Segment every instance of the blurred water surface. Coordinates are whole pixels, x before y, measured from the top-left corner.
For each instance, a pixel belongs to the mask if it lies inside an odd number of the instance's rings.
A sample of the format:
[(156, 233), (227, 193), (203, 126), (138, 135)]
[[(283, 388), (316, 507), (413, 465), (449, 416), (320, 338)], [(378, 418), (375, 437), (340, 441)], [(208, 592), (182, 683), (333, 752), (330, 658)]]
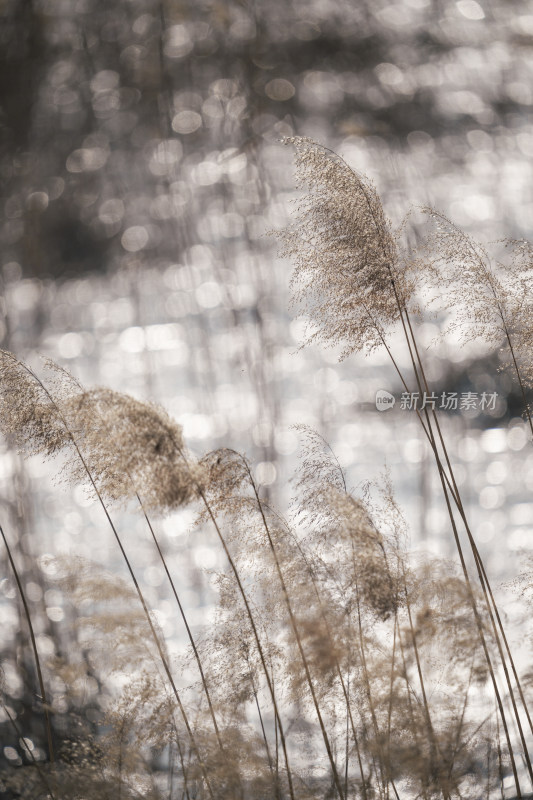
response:
[[(376, 390), (403, 391), (382, 353), (338, 363), (338, 353), (299, 348), (303, 326), (288, 308), (291, 265), (277, 258), (275, 242), (266, 233), (287, 223), (295, 194), (291, 150), (279, 141), (293, 134), (311, 136), (333, 148), (374, 180), (393, 223), (399, 223), (412, 204), (435, 206), (473, 235), (485, 239), (530, 237), (533, 206), (533, 10), (529, 2), (406, 0), (399, 2), (283, 2), (102, 0), (4, 0), (0, 7), (0, 117), (2, 345), (41, 370), (39, 354), (54, 359), (87, 385), (104, 385), (163, 403), (183, 426), (187, 442), (196, 454), (226, 445), (248, 453), (262, 487), (284, 508), (289, 494), (287, 482), (297, 463), (298, 438), (291, 425), (306, 422), (330, 442), (355, 489), (388, 466), (416, 546), (451, 555), (451, 538), (434, 468), (413, 415), (399, 408), (380, 414), (374, 404)], [(444, 423), (481, 547), (496, 580), (518, 572), (533, 532), (533, 456), (508, 383), (497, 375), (498, 362), (481, 348), (448, 346), (428, 351), (428, 367), (441, 391), (498, 390), (501, 401), (494, 415), (449, 414)], [(51, 488), (52, 466), (34, 458), (24, 463), (4, 445), (0, 463), (1, 498), (37, 603), (45, 603), (50, 629), (40, 633), (53, 649), (65, 611), (31, 564), (48, 553), (73, 552), (107, 563), (119, 563), (100, 508), (80, 489)], [(201, 570), (222, 563), (207, 532), (188, 538), (191, 516), (185, 513), (159, 523), (172, 561), (187, 588), (190, 614), (205, 622), (209, 597)], [(177, 629), (164, 582), (139, 517), (133, 514), (122, 521), (135, 538), (136, 556), (164, 631), (172, 638)], [(20, 621), (11, 609), (12, 584), (1, 582), (6, 616), (2, 634), (7, 649)], [(415, 214), (407, 240), (415, 245), (424, 231)], [(425, 329), (428, 347), (436, 330), (434, 319)], [(407, 367), (407, 355), (399, 344), (400, 362)]]

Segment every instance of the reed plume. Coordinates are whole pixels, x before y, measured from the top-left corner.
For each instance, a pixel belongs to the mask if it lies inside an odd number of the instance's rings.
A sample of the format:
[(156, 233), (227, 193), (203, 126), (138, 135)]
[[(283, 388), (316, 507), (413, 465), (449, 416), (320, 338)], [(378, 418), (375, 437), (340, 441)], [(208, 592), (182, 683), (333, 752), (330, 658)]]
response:
[(414, 282), (405, 270), (397, 236), (386, 217), (377, 191), (368, 178), (351, 169), (341, 157), (310, 139), (292, 136), (284, 142), (295, 147), (296, 185), (304, 191), (303, 197), (297, 201), (294, 221), (281, 231), (274, 232), (281, 242), (280, 254), (291, 259), (294, 266), (292, 279), (293, 303), (306, 317), (310, 331), (306, 343), (318, 342), (330, 347), (342, 345), (342, 359), (359, 350), (371, 351), (382, 344), (384, 331), (400, 320), (397, 297), (404, 306), (413, 298)]
[(533, 424), (526, 390), (533, 385), (533, 362), (532, 358), (533, 328), (531, 321), (533, 314), (533, 253), (529, 242), (506, 240), (500, 242), (511, 255), (504, 263), (491, 255), (487, 246), (477, 241), (460, 229), (446, 215), (424, 206), (423, 211), (433, 224), (433, 229), (426, 242), (423, 257), (415, 260), (415, 268), (424, 272), (429, 286), (440, 289), (439, 298), (444, 308), (455, 312), (450, 328), (457, 328), (464, 343), (480, 338), (494, 348), (508, 350), (506, 366), (513, 368), (522, 396), (523, 408), (533, 436)]
[[(85, 390), (64, 370), (51, 362), (46, 362), (54, 377), (48, 389), (26, 365), (7, 352), (0, 351), (0, 373), (2, 377), (0, 430), (13, 437), (22, 450), (29, 454), (41, 453), (48, 457), (64, 452), (67, 458), (62, 475), (73, 483), (86, 482), (90, 473), (99, 492), (108, 501), (126, 501), (136, 497), (136, 487), (142, 487), (143, 503), (146, 508), (161, 512), (170, 512), (190, 502), (202, 481), (202, 469), (190, 458), (186, 458), (181, 426), (171, 419), (162, 407), (155, 404), (142, 402), (130, 396), (104, 388)], [(84, 456), (79, 458), (78, 449)]]

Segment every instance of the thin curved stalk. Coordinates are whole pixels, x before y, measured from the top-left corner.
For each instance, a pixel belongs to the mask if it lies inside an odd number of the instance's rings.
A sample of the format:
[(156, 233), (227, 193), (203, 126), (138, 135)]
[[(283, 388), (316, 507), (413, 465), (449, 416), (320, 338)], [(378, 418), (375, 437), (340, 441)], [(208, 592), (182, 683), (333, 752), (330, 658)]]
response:
[(273, 764), (263, 719), (258, 697), (258, 693), (251, 669), (250, 671), (250, 680), (260, 723), (264, 745), (271, 774), (273, 774)]
[(483, 627), (482, 623), (474, 596), (473, 591), (457, 529), (451, 506), (447, 488), (443, 476), (442, 467), (439, 460), (439, 475), (446, 502), (448, 512), (452, 525), (452, 529), (460, 559), (461, 566), (467, 587), (469, 596), (482, 646), (487, 663), (505, 735), (517, 793), (517, 798), (522, 796), (515, 760), (500, 692), (498, 687), (494, 670), (483, 631)]
[[(455, 760), (461, 749), (460, 742), (468, 701), (468, 693), (470, 689), (472, 678), (474, 657), (470, 668), (468, 685), (466, 690), (459, 722), (457, 729), (455, 740), (454, 750), (451, 756), (448, 772), (448, 780), (451, 780)], [(482, 725), (484, 725), (487, 719), (484, 719)], [(475, 733), (477, 733), (476, 729)]]
[(355, 584), (358, 627), (359, 648), (361, 656), (361, 661), (363, 669), (364, 682), (367, 696), (376, 743), (381, 751), (379, 763), (380, 776), (381, 778), (382, 790), (386, 789), (387, 782), (385, 778), (385, 765), (381, 745), (381, 738), (373, 701), (370, 680), (365, 651), (360, 602), (358, 585), (356, 579)]
[(81, 453), (78, 448), (76, 443), (74, 443), (83, 465), (86, 470), (92, 486), (104, 511), (120, 549), (133, 582), (136, 591), (143, 608), (153, 638), (166, 674), (171, 686), (186, 728), (192, 748), (198, 760), (211, 800), (214, 800), (214, 796), (203, 760), (199, 750), (185, 709), (172, 675), (160, 641), (151, 618), (150, 613), (143, 594), (116, 528), (112, 521), (104, 502)]
[(166, 561), (150, 520), (147, 514), (139, 493), (135, 491), (136, 496), (138, 500), (165, 571), (180, 612), (197, 664), (200, 674), (202, 683), (208, 704), (210, 713), (219, 747), (223, 751), (224, 749), (211, 698), (202, 664), (194, 638), (184, 610)]
[[(417, 672), (421, 690), (424, 710), (428, 729), (430, 749), (430, 768), (434, 771), (438, 748), (426, 693), (425, 686), (415, 631), (412, 619), (411, 608), (404, 575), (404, 588), (409, 625), (414, 654), (417, 668)], [(445, 800), (450, 796), (448, 790), (441, 786), (441, 789)]]
[[(486, 583), (504, 640), (522, 701), (531, 726), (531, 721), (521, 686), (501, 620), (483, 564), (468, 524), (436, 413), (432, 410), (451, 479), (446, 473), (440, 459), (427, 410), (425, 408), (426, 424), (417, 408), (417, 415), (435, 456), (442, 487), (463, 572), (467, 584), (482, 645), (488, 665), (498, 707), (500, 713), (508, 747), (518, 796), (522, 797), (513, 753), (502, 703), (492, 664), (481, 627), (470, 582), (448, 496), (448, 491), (456, 505), (465, 527), (473, 553), (488, 611), (492, 621), (491, 609), (485, 588)], [(410, 340), (402, 313), (401, 318), (405, 337), (408, 345), (414, 372), (421, 393), (422, 388)], [(407, 385), (387, 345), (382, 331), (377, 327), (380, 337), (407, 392)], [(411, 332), (415, 349), (416, 342), (406, 309), (404, 309)], [(419, 367), (425, 380), (425, 375), (419, 354), (417, 349)], [(530, 759), (523, 738), (522, 745), (527, 759)], [(394, 280), (390, 279), (400, 306), (400, 300), (395, 289)], [(501, 655), (501, 646), (496, 632), (495, 638)], [(512, 687), (506, 674), (508, 686), (512, 697)], [(429, 393), (429, 389), (425, 381), (426, 391)], [(501, 660), (505, 670), (505, 659)]]
[[(421, 750), (418, 732), (418, 727), (416, 723), (411, 695), (414, 693), (410, 683), (408, 673), (404, 647), (401, 634), (401, 630), (398, 622), (398, 637), (402, 659), (403, 672), (402, 672), (406, 687), (406, 694), (410, 720), (416, 747), (419, 751)], [(424, 800), (428, 800), (427, 786), (423, 786), (423, 778), (421, 787)]]
[[(533, 734), (533, 724), (501, 619), (483, 563), (466, 518), (459, 492), (439, 424), (436, 412), (432, 408), (432, 414), (436, 424), (440, 440), (454, 487), (455, 502), (462, 517), (475, 559), (480, 581), (489, 613), (513, 708), (528, 772), (533, 787), (533, 770), (519, 714), (516, 705), (514, 694), (500, 640), (492, 614), (491, 603), (497, 619), (498, 627), (503, 640), (522, 704), (527, 717), (531, 733)], [(471, 252), (481, 268), (493, 297), (503, 331), (507, 341), (523, 400), (524, 410), (533, 436), (533, 423), (519, 367), (515, 355), (506, 314), (495, 287), (496, 280), (490, 266), (490, 261), (487, 256), (488, 265), (473, 244), (469, 237), (441, 214), (433, 211), (433, 215), (450, 225), (461, 238)], [(426, 389), (430, 393), (407, 309), (404, 304), (404, 311)], [(486, 592), (490, 595), (490, 603)]]
[[(187, 800), (191, 800), (188, 783), (188, 771), (185, 762), (183, 751), (179, 739), (179, 734), (174, 720), (172, 718), (171, 722), (172, 730), (175, 736), (177, 750), (182, 772), (183, 780), (183, 797), (185, 796)], [(171, 749), (172, 739), (169, 748), (169, 762), (171, 758)], [(170, 782), (172, 783), (173, 771), (171, 766)]]
[(22, 603), (29, 630), (30, 637), (36, 668), (42, 701), (49, 754), (51, 764), (54, 764), (54, 754), (51, 721), (48, 708), (49, 708), (42, 672), (30, 611), (20, 577), (9, 546), (3, 527), (0, 524), (0, 534), (4, 542), (10, 564), (13, 571), (17, 587)]
[[(435, 410), (433, 408), (432, 413), (446, 460), (454, 489), (453, 496), (463, 522), (473, 554), (479, 578), (505, 677), (518, 729), (526, 764), (532, 785), (533, 785), (533, 770), (511, 682), (505, 657), (493, 613), (492, 608), (496, 615), (499, 628), (503, 638), (521, 699), (533, 734), (533, 728), (532, 723), (507, 639), (500, 616), (481, 557), (468, 523), (444, 440)], [(427, 392), (429, 393), (429, 388), (408, 313), (405, 308), (405, 315), (415, 350), (422, 378)], [(509, 343), (512, 349), (510, 338)]]
[(237, 568), (229, 550), (227, 544), (214, 514), (202, 488), (197, 483), (197, 489), (217, 533), (222, 546), (233, 573), (248, 616), (258, 651), (272, 701), (274, 711), (279, 730), (281, 743), (287, 772), (287, 776), (291, 800), (295, 800), (292, 778), (288, 757), (285, 735), (281, 721), (277, 702), (268, 670), (264, 653), (260, 640), (253, 614)]
[[(236, 581), (238, 589), (244, 604), (246, 612), (252, 631), (269, 691), (277, 724), (279, 728), (280, 738), (284, 757), (291, 800), (295, 800), (293, 784), (286, 743), (285, 735), (273, 686), (268, 669), (264, 652), (259, 636), (248, 598), (243, 586), (239, 571), (230, 552), (226, 541), (219, 524), (203, 489), (193, 475), (194, 483), (199, 496), (214, 527)], [(174, 441), (176, 451), (188, 467), (188, 461), (181, 447)], [(278, 792), (278, 786), (275, 791)]]
[[(523, 707), (527, 717), (531, 732), (533, 733), (533, 725), (505, 631), (486, 571), (468, 523), (454, 474), (435, 409), (431, 409), (449, 472), (449, 476), (441, 465), (442, 475), (462, 519), (473, 553), (482, 589), (484, 594), (496, 641), (517, 719), (528, 770), (530, 769), (529, 755), (525, 743), (509, 677), (498, 634), (495, 628), (491, 610), (491, 604), (494, 611), (509, 660)], [(376, 328), (397, 373), (406, 391), (409, 390), (404, 378), (387, 344), (382, 331), (367, 308), (367, 312)], [(416, 409), (417, 416), (436, 458), (438, 464), (440, 460), (428, 418), (429, 430), (424, 421), (420, 412)], [(407, 311), (405, 310), (406, 316), (424, 383), (428, 394), (429, 389)], [(409, 345), (415, 373), (418, 377), (413, 355)], [(404, 333), (407, 338), (407, 332), (404, 324)], [(423, 390), (419, 381), (419, 391)], [(425, 416), (429, 417), (426, 409)]]
[[(445, 472), (439, 456), (428, 413), (425, 408), (427, 429), (423, 426), (434, 453), (444, 494), (457, 548), (466, 582), (469, 588), (469, 593), (482, 645), (487, 661), (500, 713), (504, 714), (503, 708), (492, 665), (482, 629), (480, 625), (480, 620), (465, 563), (459, 538), (449, 500), (446, 484), (450, 485), (450, 480)], [(423, 376), (427, 392), (429, 391), (422, 364), (406, 306), (400, 299), (390, 265), (388, 265), (391, 284), (398, 309), (406, 343), (408, 347), (413, 369), (420, 393), (422, 393), (422, 386), (419, 374), (419, 369)], [(442, 435), (438, 426), (440, 439), (451, 474), (455, 491), (450, 487), (450, 491), (461, 516), (465, 524), (479, 574), (480, 570), (479, 564), (481, 560), (466, 520)], [(506, 736), (518, 798), (521, 794), (514, 756), (508, 733), (506, 720), (502, 715), (502, 722)], [(531, 765), (520, 722), (519, 715), (515, 712), (521, 736), (524, 753), (530, 771)], [(482, 578), (480, 578), (488, 611), (492, 622), (492, 615), (490, 605)], [(502, 653), (498, 635), (494, 628), (500, 654), (502, 658)], [(362, 185), (369, 207), (373, 216), (372, 206)], [(513, 698), (513, 691), (509, 680), (507, 679), (510, 694)], [(416, 359), (411, 344), (411, 338), (416, 351)], [(374, 216), (376, 228), (380, 229)], [(406, 320), (411, 335), (407, 332)], [(399, 373), (397, 365), (393, 360), (394, 365)], [(436, 419), (434, 408), (432, 416)], [(532, 778), (533, 784), (533, 772), (529, 771)], [(380, 331), (381, 339), (385, 339)], [(504, 658), (501, 663), (505, 665)], [(513, 707), (516, 707), (513, 699)]]
[[(334, 655), (334, 660), (337, 674), (339, 678), (345, 701), (358, 761), (359, 770), (360, 770), (363, 800), (367, 800), (367, 794), (366, 781), (361, 756), (361, 752), (353, 718), (352, 710), (347, 687), (342, 672), (340, 664), (334, 650), (334, 640), (330, 625), (327, 617), (325, 608), (313, 570), (301, 545), (291, 532), (287, 529), (293, 540), (303, 560), (308, 572), (320, 610), (320, 614), (325, 626), (326, 630)], [(286, 525), (285, 520), (281, 519), (282, 523)], [(344, 487), (346, 491), (346, 485), (344, 482)]]
[(334, 781), (340, 798), (344, 800), (344, 793), (333, 755), (331, 744), (325, 726), (307, 660), (286, 584), (281, 568), (278, 556), (264, 512), (263, 506), (259, 497), (256, 485), (246, 460), (241, 457), (242, 462), (246, 471), (255, 496), (275, 565), (293, 631), (301, 658), (309, 688), (319, 723), (324, 743), (332, 771)]
[[(166, 574), (181, 615), (194, 655), (200, 673), (202, 685), (205, 693), (218, 744), (221, 750), (224, 750), (213, 706), (210, 695), (201, 660), (182, 604), (162, 550), (136, 485), (129, 471), (126, 471), (134, 494), (138, 502), (157, 550), (160, 559)], [(67, 377), (74, 382), (77, 387), (81, 389), (81, 386), (66, 372)]]
[[(411, 335), (412, 340), (416, 351), (418, 363), (421, 373), (424, 377), (424, 381), (427, 389), (427, 382), (425, 379), (422, 362), (419, 355), (407, 308), (405, 303), (400, 300), (391, 266), (389, 263), (387, 266), (389, 272), (391, 284), (399, 313), (406, 341), (408, 346), (413, 368), (420, 392), (423, 391), (418, 374), (417, 365), (412, 351), (411, 344), (404, 319), (404, 313)], [(516, 719), (520, 734), (523, 750), (531, 780), (533, 785), (533, 771), (522, 729), (520, 718), (516, 708), (512, 686), (509, 679), (498, 635), (494, 627), (495, 637), (497, 642), (500, 655), (504, 669)], [(370, 212), (373, 219), (376, 230), (380, 239), (384, 255), (387, 257), (387, 253), (381, 235), (381, 229), (376, 218), (375, 212), (369, 197), (368, 192), (364, 184), (356, 173), (341, 159), (355, 176), (364, 195)], [(498, 309), (500, 313), (511, 349), (516, 369), (518, 369), (514, 357), (514, 353), (505, 321), (502, 309), (498, 301)], [(521, 796), (512, 749), (509, 754), (512, 762), (518, 798)], [(459, 552), (462, 565), (463, 563), (462, 552), (460, 542), (454, 527), (454, 536)], [(478, 571), (480, 571), (479, 563), (481, 559), (474, 542), (473, 550)], [(492, 614), (484, 585), (481, 578), (482, 587), (490, 617), (492, 622)], [(464, 513), (462, 509), (462, 503), (459, 509), (458, 491), (455, 485), (455, 480), (453, 480), (454, 485), (458, 496), (454, 498), (461, 514), (464, 519)], [(525, 703), (516, 671), (514, 671), (521, 697), (524, 703), (524, 707), (526, 707)], [(492, 663), (489, 663), (489, 668), (495, 689), (497, 691), (493, 672)], [(492, 280), (490, 280), (491, 276), (489, 274), (489, 285), (497, 301), (497, 299)], [(441, 435), (441, 442), (445, 452), (449, 469), (451, 470), (451, 466), (447, 456), (447, 452)], [(433, 438), (433, 449), (438, 463), (440, 459), (437, 452), (435, 443)], [(480, 630), (480, 635), (482, 638), (482, 643), (488, 658), (488, 653), (481, 629)], [(438, 464), (444, 490), (443, 471), (442, 465)], [(471, 547), (473, 542), (473, 538), (467, 526), (467, 531)], [(430, 428), (429, 417), (426, 409), (426, 417), (429, 430)], [(501, 701), (498, 693), (498, 704), (502, 711)], [(505, 731), (507, 730), (506, 721), (502, 719)], [(446, 496), (447, 507), (449, 507), (449, 502)], [(475, 253), (475, 257), (479, 259), (479, 254)], [(477, 612), (474, 608), (474, 612), (477, 620)], [(533, 431), (533, 425), (530, 418), (530, 423)], [(433, 409), (433, 415), (436, 419), (436, 415)], [(481, 265), (486, 273), (484, 264)], [(509, 747), (511, 742), (507, 739)], [(472, 601), (475, 602), (473, 596), (472, 594)], [(455, 525), (452, 520), (452, 527)], [(526, 412), (527, 410), (527, 402), (526, 404)]]
[(522, 379), (515, 355), (515, 353), (507, 326), (505, 324), (504, 329), (512, 359), (514, 368), (516, 373), (520, 388), (524, 404), (524, 408), (527, 418), (533, 438), (533, 422)]

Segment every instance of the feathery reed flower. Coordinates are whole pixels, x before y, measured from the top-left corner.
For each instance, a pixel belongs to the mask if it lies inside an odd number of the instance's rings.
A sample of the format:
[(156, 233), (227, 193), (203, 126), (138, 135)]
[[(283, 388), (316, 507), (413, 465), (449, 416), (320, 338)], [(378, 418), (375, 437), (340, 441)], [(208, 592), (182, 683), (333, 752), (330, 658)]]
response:
[(455, 319), (451, 326), (459, 329), (465, 342), (480, 338), (493, 347), (506, 347), (509, 357), (503, 368), (512, 366), (521, 390), (525, 413), (533, 435), (533, 422), (525, 388), (533, 386), (533, 361), (531, 355), (531, 345), (533, 341), (533, 327), (531, 321), (533, 314), (533, 251), (529, 242), (505, 240), (504, 244), (512, 253), (505, 264), (491, 257), (486, 247), (469, 236), (443, 214), (425, 206), (423, 211), (435, 225), (427, 241), (425, 251), (431, 251), (431, 258), (426, 252), (418, 264), (427, 276), (430, 284), (444, 290), (444, 307), (454, 311)]
[(172, 511), (192, 500), (203, 480), (204, 470), (185, 451), (181, 427), (158, 405), (137, 400), (125, 394), (102, 388), (85, 391), (67, 372), (51, 362), (47, 366), (56, 372), (49, 388), (25, 365), (9, 352), (0, 351), (1, 399), (0, 431), (12, 435), (22, 449), (31, 454), (42, 453), (50, 457), (61, 451), (68, 453), (63, 473), (70, 481), (85, 482), (89, 474), (104, 499), (114, 501), (125, 501), (140, 494), (145, 508), (164, 513)]
[(370, 351), (382, 343), (384, 328), (400, 319), (400, 307), (408, 302), (413, 290), (412, 281), (407, 280), (403, 271), (396, 237), (392, 231), (375, 188), (368, 178), (356, 172), (338, 155), (308, 138), (290, 137), (284, 143), (295, 145), (297, 185), (306, 192), (298, 202), (295, 222), (275, 234), (282, 242), (281, 255), (292, 258), (295, 267), (292, 282), (294, 292), (293, 300), (307, 316), (313, 330), (307, 342), (318, 342), (331, 346), (343, 344), (342, 358), (362, 349)]
[(0, 430), (5, 435), (12, 436), (20, 448), (30, 455), (42, 454), (46, 456), (52, 456), (70, 445), (71, 438), (58, 409), (50, 395), (29, 368), (9, 352), (0, 350)]
[[(427, 239), (426, 251), (417, 266), (425, 270), (431, 285), (445, 289), (443, 300), (446, 309), (454, 309), (456, 318), (455, 325), (460, 328), (464, 342), (480, 337), (494, 346), (500, 345), (507, 332), (518, 335), (523, 329), (523, 324), (532, 314), (533, 274), (531, 270), (532, 252), (525, 242), (506, 242), (512, 249), (512, 257), (505, 265), (492, 258), (485, 246), (468, 235), (443, 214), (425, 206), (423, 210), (433, 224), (433, 228)], [(531, 344), (531, 332), (527, 343)]]
[(329, 494), (329, 508), (334, 528), (333, 532), (341, 549), (351, 551), (352, 559), (352, 569), (351, 580), (353, 580), (356, 592), (364, 602), (378, 617), (385, 619), (394, 614), (400, 604), (401, 576), (394, 574), (393, 568), (388, 559), (385, 540), (374, 524), (363, 502), (331, 487)]
[(185, 452), (181, 427), (159, 405), (140, 401), (127, 395), (104, 388), (96, 388), (73, 396), (63, 406), (88, 461), (89, 468), (99, 490), (106, 499), (118, 501), (126, 500), (139, 493), (145, 508), (164, 513), (174, 510), (192, 500), (202, 480), (203, 470)]

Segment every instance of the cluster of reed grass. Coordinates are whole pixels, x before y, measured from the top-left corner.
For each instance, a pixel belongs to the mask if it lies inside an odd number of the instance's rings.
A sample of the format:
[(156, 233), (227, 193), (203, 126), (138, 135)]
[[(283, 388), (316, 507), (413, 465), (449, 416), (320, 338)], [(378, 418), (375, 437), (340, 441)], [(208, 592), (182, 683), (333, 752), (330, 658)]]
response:
[[(1, 423), (4, 434), (25, 451), (47, 457), (63, 454), (63, 477), (87, 484), (100, 503), (125, 566), (127, 581), (83, 560), (56, 559), (53, 581), (74, 610), (76, 649), (47, 661), (40, 653), (10, 531), (0, 531), (29, 631), (48, 756), (36, 759), (5, 691), (0, 702), (21, 758), (1, 776), (6, 797), (69, 799), (108, 798), (277, 798), (375, 798), (492, 797), (510, 774), (518, 797), (533, 784), (528, 742), (533, 731), (524, 682), (519, 676), (495, 597), (467, 517), (437, 411), (429, 406), (417, 414), (433, 454), (458, 555), (457, 564), (409, 555), (407, 529), (387, 478), (355, 497), (333, 452), (316, 432), (300, 427), (304, 455), (290, 515), (283, 516), (265, 500), (246, 456), (225, 448), (197, 458), (187, 450), (180, 427), (162, 408), (107, 389), (86, 390), (68, 373), (50, 362), (45, 380), (8, 351), (0, 355)], [(303, 196), (293, 225), (281, 233), (284, 252), (295, 260), (294, 289), (313, 327), (309, 339), (343, 347), (343, 355), (384, 346), (405, 389), (431, 393), (415, 333), (422, 289), (437, 282), (449, 288), (448, 302), (467, 301), (466, 336), (482, 334), (495, 344), (506, 342), (531, 425), (526, 392), (531, 381), (530, 250), (522, 243), (514, 243), (511, 263), (502, 271), (484, 249), (437, 212), (426, 209), (436, 227), (425, 251), (403, 253), (372, 184), (330, 151), (307, 139), (293, 139)], [(188, 506), (196, 509), (196, 526), (212, 528), (225, 565), (211, 576), (218, 593), (217, 618), (197, 636), (152, 518)], [(116, 523), (116, 506), (127, 502), (137, 507), (164, 571), (188, 647), (172, 656), (136, 572), (129, 541)], [(55, 696), (74, 697), (88, 681), (112, 687), (96, 726), (81, 725), (65, 744), (55, 731)], [(405, 376), (395, 359), (393, 329), (400, 328), (409, 349), (413, 369)]]

